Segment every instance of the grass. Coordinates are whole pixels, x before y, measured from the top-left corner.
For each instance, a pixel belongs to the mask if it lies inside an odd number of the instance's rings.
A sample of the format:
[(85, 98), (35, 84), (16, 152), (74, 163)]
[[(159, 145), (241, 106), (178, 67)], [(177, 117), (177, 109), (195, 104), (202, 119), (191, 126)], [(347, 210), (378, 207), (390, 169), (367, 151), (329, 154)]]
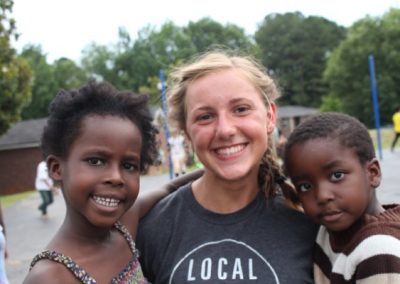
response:
[[(381, 128), (381, 138), (382, 148), (385, 149), (389, 149), (391, 145), (392, 141), (394, 137), (394, 132), (392, 128)], [(377, 133), (376, 129), (371, 129), (369, 131), (373, 141), (376, 149), (377, 149)]]
[(0, 198), (1, 205), (2, 209), (8, 208), (9, 207), (15, 203), (26, 198), (35, 193), (37, 193), (34, 191), (27, 191), (29, 192), (24, 192), (10, 195), (2, 196)]

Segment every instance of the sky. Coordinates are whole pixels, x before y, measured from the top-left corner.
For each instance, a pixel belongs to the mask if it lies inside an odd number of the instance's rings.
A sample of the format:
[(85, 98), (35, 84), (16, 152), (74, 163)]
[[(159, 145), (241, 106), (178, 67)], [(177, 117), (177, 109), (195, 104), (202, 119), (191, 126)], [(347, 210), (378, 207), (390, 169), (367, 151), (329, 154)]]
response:
[(224, 25), (228, 23), (235, 24), (245, 29), (247, 34), (252, 36), (266, 15), (273, 13), (282, 13), (299, 11), (306, 16), (321, 16), (338, 24), (347, 27), (351, 26), (354, 22), (368, 15), (374, 17), (380, 17), (391, 8), (400, 8), (400, 0), (256, 0), (111, 0), (14, 0), (14, 6), (11, 16), (16, 20), (17, 30), (20, 35), (18, 42), (13, 42), (13, 46), (19, 51), (27, 44), (41, 45), (49, 63), (61, 57), (66, 57), (76, 62), (80, 61), (82, 50), (93, 42), (100, 45), (112, 45), (118, 42), (118, 28), (124, 26), (134, 40), (140, 29), (148, 25), (158, 28), (169, 19), (179, 26), (185, 26), (191, 21), (196, 21), (207, 16)]

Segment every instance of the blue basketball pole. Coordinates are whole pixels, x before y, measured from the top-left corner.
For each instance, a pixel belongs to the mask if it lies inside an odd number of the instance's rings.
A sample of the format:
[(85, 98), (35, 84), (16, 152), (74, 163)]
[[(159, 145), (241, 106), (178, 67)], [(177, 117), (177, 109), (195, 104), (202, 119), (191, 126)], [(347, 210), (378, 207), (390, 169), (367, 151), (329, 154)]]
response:
[(371, 93), (373, 105), (374, 116), (376, 132), (377, 132), (377, 139), (379, 158), (381, 160), (383, 160), (382, 151), (381, 135), (380, 122), (380, 117), (379, 106), (378, 95), (376, 78), (375, 73), (375, 66), (374, 59), (373, 55), (369, 55), (368, 59), (369, 63), (370, 78), (371, 84)]
[[(166, 140), (167, 144), (170, 136), (170, 133), (168, 125), (168, 115), (166, 97), (166, 86), (165, 82), (164, 71), (160, 68), (159, 75), (161, 86), (161, 91), (160, 95), (161, 95), (162, 108), (164, 115), (164, 121), (163, 126)], [(173, 179), (173, 168), (172, 161), (170, 153), (168, 153), (168, 161), (169, 175), (170, 179)]]

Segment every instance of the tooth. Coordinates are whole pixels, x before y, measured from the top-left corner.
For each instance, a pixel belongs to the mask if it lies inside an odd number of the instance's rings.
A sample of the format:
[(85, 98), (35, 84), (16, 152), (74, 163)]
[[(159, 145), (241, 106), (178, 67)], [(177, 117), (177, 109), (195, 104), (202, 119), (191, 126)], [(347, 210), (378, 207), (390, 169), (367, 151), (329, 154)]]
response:
[(217, 151), (219, 154), (225, 155), (229, 155), (233, 154), (242, 150), (244, 146), (242, 145), (237, 145), (239, 146), (234, 146), (226, 148), (220, 149)]
[(114, 207), (118, 205), (120, 201), (117, 199), (106, 197), (93, 196), (93, 199), (99, 204), (104, 205), (102, 206)]

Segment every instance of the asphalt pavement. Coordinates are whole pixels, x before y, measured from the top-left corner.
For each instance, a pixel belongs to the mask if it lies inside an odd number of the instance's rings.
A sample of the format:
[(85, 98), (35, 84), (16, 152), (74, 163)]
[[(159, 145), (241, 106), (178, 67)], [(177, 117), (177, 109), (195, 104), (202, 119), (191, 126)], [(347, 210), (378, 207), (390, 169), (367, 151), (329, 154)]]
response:
[[(3, 216), (6, 228), (8, 258), (6, 261), (6, 269), (8, 278), (11, 284), (21, 284), (29, 269), (30, 262), (35, 255), (44, 249), (64, 220), (65, 212), (65, 205), (62, 194), (60, 193), (54, 196), (54, 203), (48, 207), (48, 215), (45, 219), (37, 208), (41, 201), (39, 194), (32, 194), (29, 197), (14, 204), (10, 207), (3, 210)], [(156, 176), (141, 176), (141, 191), (154, 189), (169, 181), (169, 175), (160, 175)]]
[[(45, 247), (61, 224), (65, 214), (65, 204), (61, 193), (55, 196), (54, 202), (48, 209), (48, 218), (42, 218), (37, 208), (40, 203), (40, 198), (39, 194), (33, 194), (27, 198), (18, 202), (3, 210), (5, 224), (7, 232), (7, 240), (8, 258), (6, 261), (6, 266), (7, 274), (11, 284), (21, 284), (27, 273), (32, 258)], [(400, 192), (399, 188), (400, 180), (400, 149), (393, 153), (386, 150), (383, 153), (383, 159), (380, 161), (383, 174), (383, 180), (380, 187), (377, 190), (378, 197), (382, 204), (395, 203), (400, 203)], [(168, 175), (159, 175), (157, 176), (143, 176), (141, 179), (141, 191), (153, 189), (169, 181)]]

